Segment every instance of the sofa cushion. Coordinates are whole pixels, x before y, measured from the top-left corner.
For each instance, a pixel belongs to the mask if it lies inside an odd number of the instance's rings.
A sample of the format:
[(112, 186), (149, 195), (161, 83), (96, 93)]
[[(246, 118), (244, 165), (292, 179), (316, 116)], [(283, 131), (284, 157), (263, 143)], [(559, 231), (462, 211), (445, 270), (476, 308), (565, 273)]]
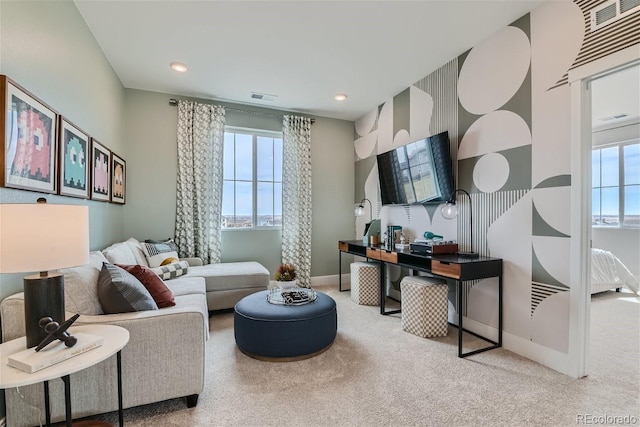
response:
[(161, 308), (175, 306), (175, 299), (173, 294), (160, 277), (148, 267), (140, 265), (116, 265), (119, 267), (130, 273), (140, 281), (149, 292), (160, 309)]
[(103, 310), (100, 304), (97, 291), (98, 279), (103, 263), (108, 261), (100, 251), (90, 252), (90, 263), (85, 265), (71, 268), (60, 269), (60, 273), (64, 274), (65, 308), (66, 311), (83, 315), (99, 315), (104, 314)]
[(205, 279), (201, 277), (185, 277), (183, 276), (172, 280), (167, 282), (166, 281), (166, 285), (172, 292), (177, 302), (177, 297), (185, 295), (206, 295)]
[(139, 280), (123, 269), (108, 263), (104, 263), (100, 272), (98, 280), (98, 298), (102, 307), (103, 311), (107, 314), (149, 310), (158, 310), (158, 307), (149, 292)]
[(233, 262), (229, 263), (210, 264), (202, 266), (196, 266), (190, 267), (187, 277), (192, 277), (197, 276), (205, 278), (207, 292), (226, 290), (230, 290), (252, 288), (261, 288), (266, 289), (269, 283), (269, 279), (270, 275), (267, 269), (258, 262)]
[(160, 266), (165, 259), (170, 258), (178, 258), (178, 254), (176, 251), (172, 250), (171, 246), (166, 243), (141, 243), (142, 249), (146, 256), (149, 267), (155, 268)]
[(130, 247), (127, 243), (123, 242), (118, 242), (102, 250), (109, 263), (114, 264), (133, 265), (138, 264), (135, 256)]
[(154, 268), (151, 270), (158, 275), (161, 279), (166, 280), (172, 279), (187, 274), (189, 266), (188, 262), (184, 261), (177, 261), (179, 262), (174, 262)]

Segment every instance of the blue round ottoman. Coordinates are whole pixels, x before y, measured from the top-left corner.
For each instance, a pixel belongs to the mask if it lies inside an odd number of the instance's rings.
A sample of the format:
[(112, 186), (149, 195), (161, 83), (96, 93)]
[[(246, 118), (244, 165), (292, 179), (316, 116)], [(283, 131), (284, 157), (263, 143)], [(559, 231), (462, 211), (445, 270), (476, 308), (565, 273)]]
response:
[(316, 292), (317, 297), (315, 301), (302, 305), (290, 305), (272, 304), (267, 301), (268, 291), (261, 291), (245, 297), (236, 304), (234, 310), (234, 331), (236, 343), (240, 350), (247, 355), (257, 359), (271, 361), (289, 361), (305, 359), (321, 353), (331, 346), (336, 336), (337, 326), (337, 315), (335, 301), (330, 297), (320, 292)]

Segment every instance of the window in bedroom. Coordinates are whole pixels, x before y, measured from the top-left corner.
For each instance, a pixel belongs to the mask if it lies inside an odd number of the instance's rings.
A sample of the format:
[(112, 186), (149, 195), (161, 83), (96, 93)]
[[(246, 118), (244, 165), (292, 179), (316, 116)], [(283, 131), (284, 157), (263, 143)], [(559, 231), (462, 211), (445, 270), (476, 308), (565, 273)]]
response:
[(608, 227), (640, 227), (640, 141), (635, 140), (629, 142), (597, 147), (592, 152), (592, 225)]
[(282, 159), (283, 155), (282, 140), (282, 134), (278, 132), (263, 131), (226, 127), (224, 137), (222, 227), (226, 229), (251, 229), (280, 227), (282, 223)]

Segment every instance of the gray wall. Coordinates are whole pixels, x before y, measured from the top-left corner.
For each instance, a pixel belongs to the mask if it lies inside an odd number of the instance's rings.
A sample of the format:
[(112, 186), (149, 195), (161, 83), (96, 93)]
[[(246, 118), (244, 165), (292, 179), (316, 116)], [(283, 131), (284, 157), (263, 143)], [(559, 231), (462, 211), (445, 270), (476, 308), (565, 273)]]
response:
[[(126, 156), (128, 174), (125, 234), (138, 239), (170, 237), (174, 235), (176, 198), (177, 150), (176, 146), (177, 108), (168, 104), (169, 99), (180, 97), (159, 93), (127, 89), (125, 93), (125, 135), (130, 144), (127, 149)], [(313, 207), (312, 276), (337, 274), (337, 240), (351, 237), (353, 233), (353, 191), (354, 185), (353, 122), (316, 117), (316, 121), (312, 127)], [(270, 272), (274, 271), (281, 258), (281, 234), (279, 230), (267, 231), (232, 230), (222, 232), (222, 262), (253, 260), (261, 262)], [(226, 115), (226, 124), (231, 126), (282, 131), (282, 117), (242, 113), (228, 109)], [(281, 116), (281, 111), (196, 99), (200, 102), (217, 104), (232, 108), (250, 110)]]
[[(126, 156), (122, 124), (122, 113), (124, 98), (124, 89), (74, 5), (71, 1), (42, 2), (30, 1), (1, 1), (0, 6), (0, 74), (6, 75), (111, 149)], [(63, 204), (81, 204), (89, 206), (90, 226), (90, 248), (98, 249), (123, 238), (123, 224), (124, 212), (121, 206), (67, 197), (47, 195), (48, 203)], [(33, 203), (42, 193), (0, 188), (0, 203)], [(25, 274), (0, 274), (0, 300), (11, 294), (22, 291), (22, 278)], [(4, 397), (0, 395), (0, 418), (5, 414)]]

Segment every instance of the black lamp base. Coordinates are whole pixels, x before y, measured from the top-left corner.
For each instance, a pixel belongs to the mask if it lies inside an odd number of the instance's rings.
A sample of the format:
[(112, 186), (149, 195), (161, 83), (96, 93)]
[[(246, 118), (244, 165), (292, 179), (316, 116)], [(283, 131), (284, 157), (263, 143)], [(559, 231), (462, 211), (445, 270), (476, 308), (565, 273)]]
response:
[(457, 252), (457, 254), (459, 257), (468, 258), (478, 258), (479, 256), (479, 254), (475, 252)]
[(42, 317), (51, 317), (56, 321), (61, 323), (65, 321), (64, 300), (64, 275), (57, 273), (45, 276), (41, 276), (37, 274), (28, 276), (24, 278), (24, 295), (25, 317), (26, 347), (31, 348), (37, 346), (48, 335), (46, 331), (39, 326), (39, 322)]

